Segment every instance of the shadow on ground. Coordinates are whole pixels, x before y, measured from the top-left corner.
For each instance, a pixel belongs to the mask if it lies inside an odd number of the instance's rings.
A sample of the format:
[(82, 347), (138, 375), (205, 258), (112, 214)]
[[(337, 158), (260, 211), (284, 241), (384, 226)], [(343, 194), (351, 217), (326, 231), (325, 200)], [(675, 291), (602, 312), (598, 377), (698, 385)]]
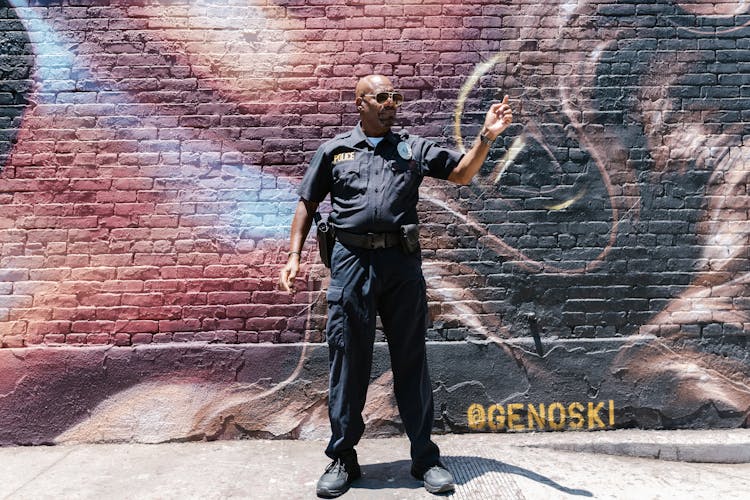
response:
[[(508, 464), (498, 460), (479, 457), (463, 456), (444, 456), (443, 461), (447, 468), (453, 473), (457, 487), (456, 494), (460, 494), (463, 489), (472, 489), (473, 483), (484, 482), (482, 489), (491, 489), (495, 486), (511, 494), (513, 498), (523, 498), (521, 491), (513, 480), (513, 476), (522, 476), (565, 494), (586, 497), (594, 497), (590, 491), (566, 487), (545, 476), (524, 468)], [(412, 489), (417, 490), (422, 488), (422, 482), (415, 479), (410, 475), (411, 460), (399, 460), (398, 461), (361, 465), (363, 477), (352, 485), (352, 489)]]

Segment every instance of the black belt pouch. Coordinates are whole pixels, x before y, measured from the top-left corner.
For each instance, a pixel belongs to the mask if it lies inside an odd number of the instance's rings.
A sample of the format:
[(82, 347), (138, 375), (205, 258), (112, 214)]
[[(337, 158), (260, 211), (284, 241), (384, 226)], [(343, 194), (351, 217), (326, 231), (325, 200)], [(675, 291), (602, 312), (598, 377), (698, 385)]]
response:
[(400, 227), (400, 245), (403, 252), (408, 255), (414, 254), (420, 251), (419, 236), (419, 228), (418, 224), (408, 224)]
[(316, 226), (316, 236), (321, 260), (326, 267), (330, 269), (331, 263), (331, 257), (335, 241), (335, 237), (333, 227), (328, 222), (327, 218), (323, 219), (319, 212), (314, 213), (314, 219)]

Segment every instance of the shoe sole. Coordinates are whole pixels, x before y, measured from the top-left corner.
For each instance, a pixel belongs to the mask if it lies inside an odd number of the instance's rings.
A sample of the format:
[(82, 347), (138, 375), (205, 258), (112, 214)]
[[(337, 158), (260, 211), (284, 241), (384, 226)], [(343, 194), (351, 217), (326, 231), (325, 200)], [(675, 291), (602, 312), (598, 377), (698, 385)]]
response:
[(318, 489), (316, 492), (317, 496), (321, 498), (335, 498), (342, 495), (348, 491), (349, 487), (341, 490), (333, 490), (323, 489), (325, 490)]
[(437, 487), (428, 485), (426, 482), (424, 486), (428, 492), (433, 494), (450, 492), (455, 490), (455, 486), (452, 484), (445, 484)]

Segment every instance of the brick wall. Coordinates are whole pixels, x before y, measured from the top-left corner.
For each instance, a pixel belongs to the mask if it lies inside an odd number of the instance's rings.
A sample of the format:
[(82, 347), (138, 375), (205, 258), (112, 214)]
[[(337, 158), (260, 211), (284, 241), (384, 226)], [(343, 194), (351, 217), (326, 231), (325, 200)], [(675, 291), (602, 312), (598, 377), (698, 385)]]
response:
[(430, 299), (431, 339), (457, 340), (472, 337), (610, 338), (646, 333), (695, 341), (701, 349), (743, 358), (748, 324), (748, 200), (745, 140), (750, 76), (749, 15), (743, 2), (668, 2), (326, 1), (0, 1), (0, 334), (3, 348), (48, 344), (134, 344), (198, 340), (223, 343), (322, 341), (326, 273), (308, 240), (299, 292), (292, 297), (276, 290), (277, 272), (283, 263), (297, 184), (318, 144), (357, 123), (352, 91), (358, 77), (372, 72), (388, 75), (406, 96), (399, 123), (413, 132), (459, 148), (472, 140), (490, 103), (509, 93), (517, 121), (497, 144), (474, 184), (463, 188), (426, 180), (422, 191), (423, 252)]

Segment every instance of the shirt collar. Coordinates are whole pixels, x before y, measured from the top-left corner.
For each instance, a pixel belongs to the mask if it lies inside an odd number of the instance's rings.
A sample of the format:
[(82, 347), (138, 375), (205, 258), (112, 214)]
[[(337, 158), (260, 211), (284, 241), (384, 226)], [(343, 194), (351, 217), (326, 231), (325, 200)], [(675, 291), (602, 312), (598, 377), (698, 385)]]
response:
[[(355, 147), (367, 142), (367, 137), (364, 132), (361, 126), (361, 122), (354, 127), (350, 136), (350, 145)], [(397, 144), (401, 141), (401, 137), (397, 134), (391, 130), (384, 136), (384, 140), (391, 142), (393, 144)]]

